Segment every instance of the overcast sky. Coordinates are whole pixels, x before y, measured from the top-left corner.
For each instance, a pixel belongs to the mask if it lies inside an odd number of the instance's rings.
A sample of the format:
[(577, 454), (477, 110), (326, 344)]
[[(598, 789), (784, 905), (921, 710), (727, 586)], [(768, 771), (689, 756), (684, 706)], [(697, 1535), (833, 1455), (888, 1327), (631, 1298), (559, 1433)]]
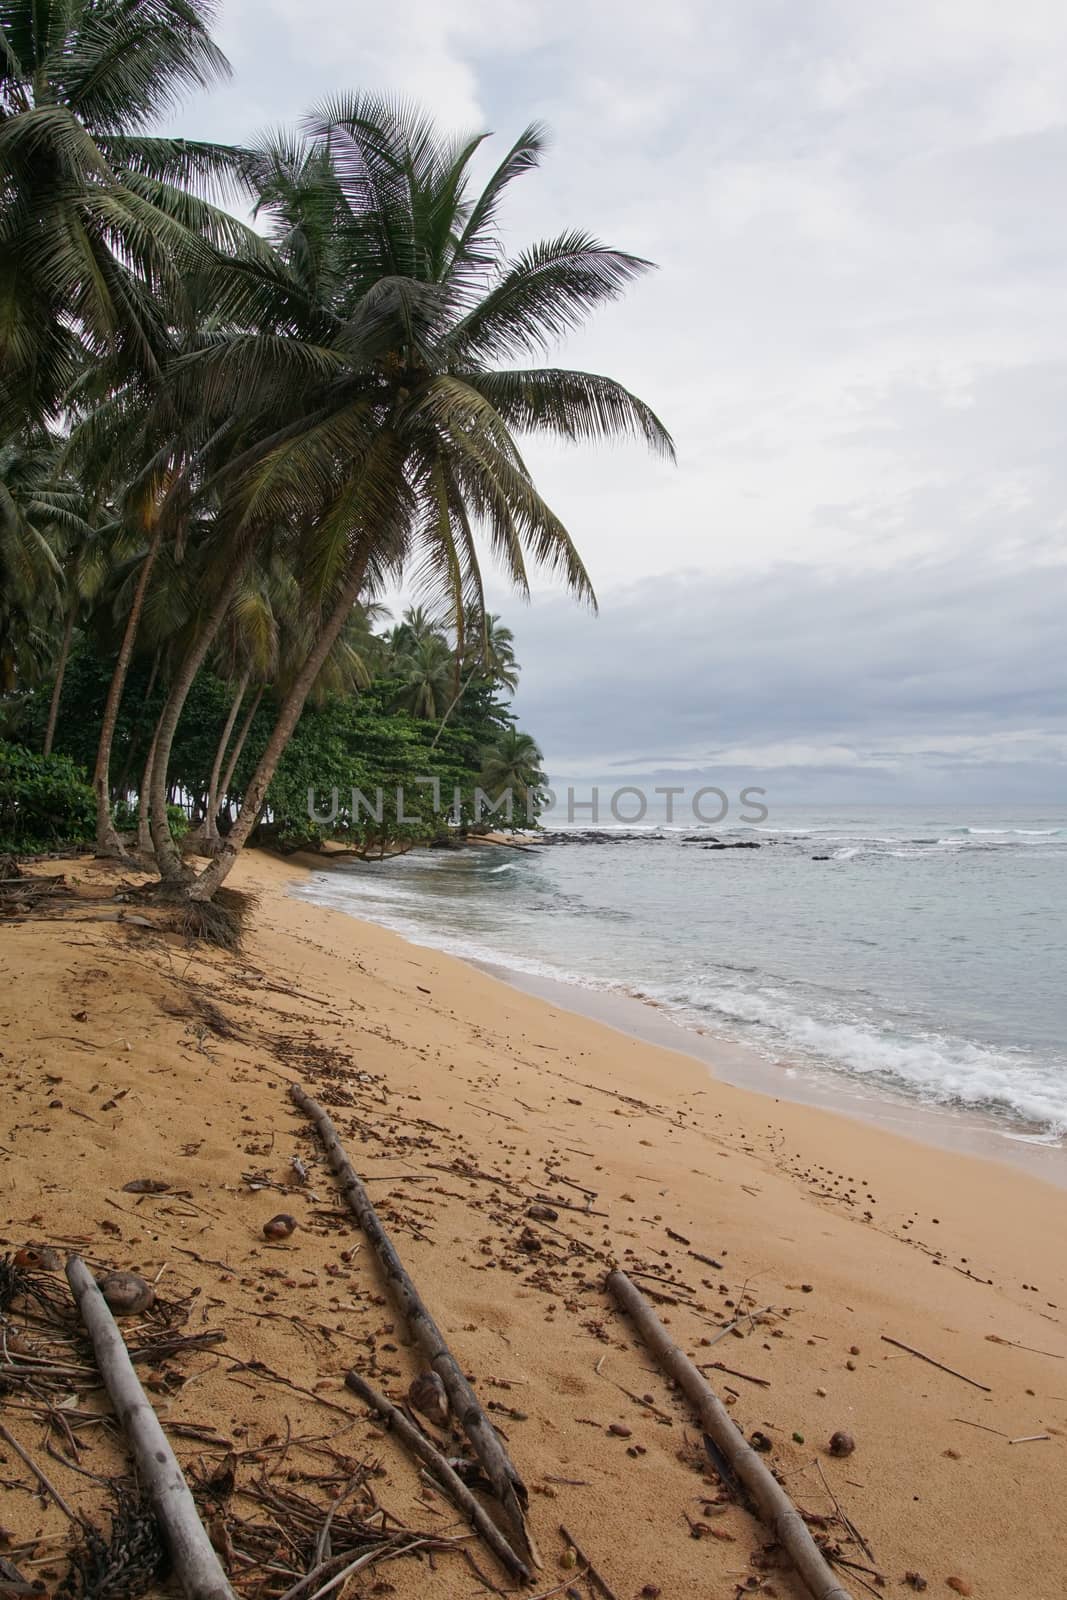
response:
[(602, 604), (597, 621), (542, 588), (527, 611), (500, 593), (525, 671), (518, 706), (556, 776), (680, 768), (768, 775), (782, 793), (814, 799), (1067, 800), (1067, 651), (1064, 646), (1067, 390), (1067, 9), (1060, 0), (714, 0), (389, 0), (224, 0), (218, 35), (235, 68), (234, 83), (185, 109), (182, 130), (244, 140), (341, 89), (370, 88), (410, 94), (451, 128), (493, 128), (497, 147), (533, 118), (549, 123), (554, 145), (541, 171), (517, 184), (505, 221), (513, 245), (575, 224), (656, 261), (660, 270), (565, 346), (566, 363), (615, 375), (656, 407), (679, 444), (676, 469), (627, 448), (572, 453), (537, 446), (527, 456), (586, 557)]

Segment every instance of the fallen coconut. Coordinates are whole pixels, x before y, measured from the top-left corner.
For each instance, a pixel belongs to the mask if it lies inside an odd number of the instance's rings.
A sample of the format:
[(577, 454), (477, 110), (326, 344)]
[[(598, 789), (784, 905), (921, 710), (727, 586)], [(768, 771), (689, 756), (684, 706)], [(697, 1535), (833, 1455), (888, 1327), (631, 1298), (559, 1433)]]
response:
[(296, 1219), (288, 1213), (279, 1213), (263, 1224), (262, 1232), (267, 1239), (277, 1241), (289, 1238), (297, 1227)]
[(155, 1289), (146, 1280), (131, 1272), (117, 1271), (108, 1273), (97, 1280), (98, 1287), (112, 1312), (118, 1316), (139, 1314), (150, 1308), (155, 1300)]

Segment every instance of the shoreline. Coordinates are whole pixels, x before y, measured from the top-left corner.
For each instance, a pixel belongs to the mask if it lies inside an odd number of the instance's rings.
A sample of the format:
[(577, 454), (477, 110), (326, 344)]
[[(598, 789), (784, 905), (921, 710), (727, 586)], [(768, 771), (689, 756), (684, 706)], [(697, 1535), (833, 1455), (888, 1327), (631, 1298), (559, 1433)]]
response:
[[(895, 1092), (884, 1084), (869, 1085), (856, 1075), (797, 1057), (771, 1060), (751, 1045), (677, 1019), (666, 1006), (637, 994), (529, 970), (480, 955), (455, 952), (360, 912), (357, 901), (352, 911), (335, 903), (322, 907), (382, 929), (411, 944), (455, 959), (522, 993), (544, 1000), (630, 1037), (700, 1062), (716, 1081), (769, 1098), (826, 1112), (933, 1148), (1006, 1165), (1067, 1190), (1067, 1139), (1056, 1143), (1028, 1137), (1022, 1124), (1015, 1128), (994, 1113), (955, 1107)], [(332, 870), (311, 854), (292, 857), (304, 877)], [(510, 839), (489, 837), (479, 847), (514, 847)], [(308, 894), (297, 897), (321, 905)]]
[[(833, 1522), (831, 1489), (874, 1552), (868, 1557), (834, 1524), (847, 1556), (884, 1575), (887, 1594), (920, 1572), (931, 1596), (1060, 1600), (1067, 1587), (1060, 1510), (1067, 1463), (1067, 1195), (1017, 1167), (935, 1149), (861, 1122), (730, 1085), (694, 1057), (620, 1032), (381, 927), (290, 893), (306, 869), (250, 852), (234, 869), (235, 886), (257, 897), (241, 952), (189, 946), (160, 909), (123, 925), (89, 905), (0, 927), (0, 1187), (5, 1250), (33, 1239), (162, 1281), (168, 1299), (203, 1306), (194, 1325), (225, 1328), (223, 1352), (190, 1351), (154, 1398), (165, 1426), (212, 1424), (241, 1446), (237, 1500), (284, 1439), (289, 1472), (323, 1472), (301, 1442), (345, 1429), (345, 1460), (380, 1460), (382, 1502), (408, 1527), (456, 1525), (342, 1383), (351, 1364), (400, 1399), (419, 1365), (365, 1242), (338, 1206), (329, 1168), (286, 1092), (298, 1080), (326, 1100), (406, 1264), (484, 1401), (492, 1402), (530, 1492), (534, 1528), (547, 1560), (537, 1593), (560, 1583), (565, 1524), (620, 1598), (731, 1593), (750, 1575), (781, 1600), (804, 1600), (799, 1584), (765, 1549), (769, 1535), (724, 1490), (701, 1452), (694, 1418), (603, 1294), (603, 1273), (616, 1261), (661, 1297), (660, 1313), (746, 1431), (770, 1440), (768, 1459), (805, 1511)], [(398, 1600), (469, 1600), (478, 1586), (452, 1554), (428, 1569), (414, 1558), (388, 1567)], [(39, 1504), (32, 1475), (12, 1464), (4, 1517), (16, 1543), (66, 1534), (59, 1511)], [(98, 1483), (67, 1470), (58, 1451), (48, 1469), (78, 1511), (99, 1507)], [(219, 1452), (178, 1432), (174, 1447), (199, 1472), (218, 1466)], [(40, 1425), (0, 1399), (6, 1426), (34, 1454)], [(265, 1244), (261, 1224), (283, 1207), (298, 1219), (287, 1244)], [(94, 1471), (122, 1467), (112, 1437), (94, 1434)], [(106, 880), (103, 868), (62, 864), (80, 892)], [(130, 1195), (124, 1186), (143, 1175), (168, 1180), (170, 1192)], [(854, 1435), (856, 1453), (844, 1462), (827, 1451), (835, 1429)], [(292, 1185), (293, 1157), (308, 1168), (308, 1186)]]

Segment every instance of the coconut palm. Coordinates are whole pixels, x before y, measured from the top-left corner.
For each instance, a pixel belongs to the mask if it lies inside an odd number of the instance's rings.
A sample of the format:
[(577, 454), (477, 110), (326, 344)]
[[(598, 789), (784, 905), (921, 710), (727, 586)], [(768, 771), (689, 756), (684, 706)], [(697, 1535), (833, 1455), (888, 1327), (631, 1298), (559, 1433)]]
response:
[(426, 636), (394, 654), (392, 671), (396, 681), (395, 704), (421, 719), (436, 720), (448, 704), (452, 683), (452, 653), (444, 636), (438, 632)]
[[(288, 178), (263, 203), (273, 222), (286, 275), (249, 275), (243, 304), (260, 331), (208, 334), (177, 375), (210, 411), (225, 417), (240, 408), (266, 422), (256, 444), (229, 464), (229, 491), (242, 502), (241, 525), (276, 520), (300, 525), (308, 540), (303, 592), (316, 620), (315, 645), (289, 691), (224, 850), (190, 891), (194, 899), (211, 898), (259, 816), (275, 768), (321, 667), (370, 576), (410, 571), (417, 584), (433, 583), (456, 607), (483, 606), (481, 538), (516, 588), (527, 593), (529, 560), (556, 572), (575, 596), (593, 602), (592, 586), (568, 531), (539, 494), (519, 450), (517, 435), (540, 432), (579, 442), (627, 434), (670, 457), (671, 438), (649, 407), (610, 378), (556, 368), (500, 364), (539, 356), (647, 269), (648, 263), (572, 231), (508, 259), (499, 244), (498, 210), (508, 185), (539, 162), (544, 139), (538, 128), (526, 129), (479, 194), (470, 191), (469, 167), (483, 137), (451, 144), (414, 112), (386, 100), (356, 96), (329, 103), (309, 120), (310, 153), (287, 146), (262, 161)], [(299, 250), (293, 244), (294, 187), (309, 168), (317, 202), (300, 213)]]
[(201, 0), (0, 0), (0, 363), (5, 375), (0, 428), (56, 415), (86, 359), (112, 358), (112, 372), (156, 373), (176, 321), (188, 307), (187, 286), (207, 264), (207, 245), (252, 248), (250, 231), (193, 191), (231, 182), (241, 170), (242, 154), (222, 145), (147, 135), (145, 129), (190, 89), (206, 86), (228, 74), (228, 64), (207, 31), (212, 9)]
[(530, 794), (546, 786), (547, 779), (542, 769), (542, 754), (533, 737), (512, 727), (504, 733), (495, 745), (483, 752), (482, 762), (481, 785), (490, 796), (495, 797), (509, 791), (513, 803), (512, 812), (517, 809), (522, 817), (527, 814)]
[(83, 499), (76, 485), (63, 477), (59, 469), (60, 443), (41, 428), (0, 442), (0, 692), (11, 692), (19, 682), (34, 682), (47, 672), (54, 657), (54, 624), (63, 609), (63, 551), (89, 531), (82, 515)]

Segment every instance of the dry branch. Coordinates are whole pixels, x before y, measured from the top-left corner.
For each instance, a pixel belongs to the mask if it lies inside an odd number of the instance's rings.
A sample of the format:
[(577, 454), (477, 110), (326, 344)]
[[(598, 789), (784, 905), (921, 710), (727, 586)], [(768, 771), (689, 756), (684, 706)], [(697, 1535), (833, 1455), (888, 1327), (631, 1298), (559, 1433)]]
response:
[(375, 1252), (390, 1289), (407, 1320), (413, 1338), (431, 1368), (440, 1376), (453, 1410), (481, 1464), (530, 1564), (539, 1568), (542, 1563), (525, 1516), (529, 1492), (424, 1302), (383, 1226), (365, 1188), (344, 1151), (334, 1124), (323, 1107), (295, 1083), (289, 1090), (292, 1101), (314, 1123), (345, 1200)]
[(944, 1372), (986, 1393), (992, 1393), (990, 1387), (975, 1380), (948, 1366), (919, 1350), (889, 1336), (881, 1335), (881, 1341), (916, 1357)]
[(398, 1437), (412, 1453), (427, 1465), (436, 1481), (463, 1513), (510, 1574), (525, 1583), (530, 1579), (529, 1568), (515, 1553), (496, 1525), (452, 1468), (447, 1460), (392, 1402), (376, 1391), (353, 1369), (345, 1377), (346, 1386), (376, 1411), (386, 1427)]
[(763, 1519), (789, 1556), (813, 1600), (851, 1600), (820, 1552), (798, 1510), (738, 1429), (730, 1415), (695, 1366), (675, 1344), (640, 1291), (620, 1269), (609, 1272), (605, 1285), (622, 1309), (630, 1316), (648, 1349), (666, 1373), (677, 1382), (699, 1417), (702, 1426), (751, 1496)]
[(67, 1262), (66, 1275), (83, 1321), (91, 1339), (96, 1360), (119, 1421), (129, 1441), (141, 1481), (147, 1489), (187, 1600), (236, 1600), (233, 1591), (198, 1514), (193, 1497), (157, 1417), (139, 1383), (122, 1336), (97, 1285), (81, 1258), (74, 1254)]

